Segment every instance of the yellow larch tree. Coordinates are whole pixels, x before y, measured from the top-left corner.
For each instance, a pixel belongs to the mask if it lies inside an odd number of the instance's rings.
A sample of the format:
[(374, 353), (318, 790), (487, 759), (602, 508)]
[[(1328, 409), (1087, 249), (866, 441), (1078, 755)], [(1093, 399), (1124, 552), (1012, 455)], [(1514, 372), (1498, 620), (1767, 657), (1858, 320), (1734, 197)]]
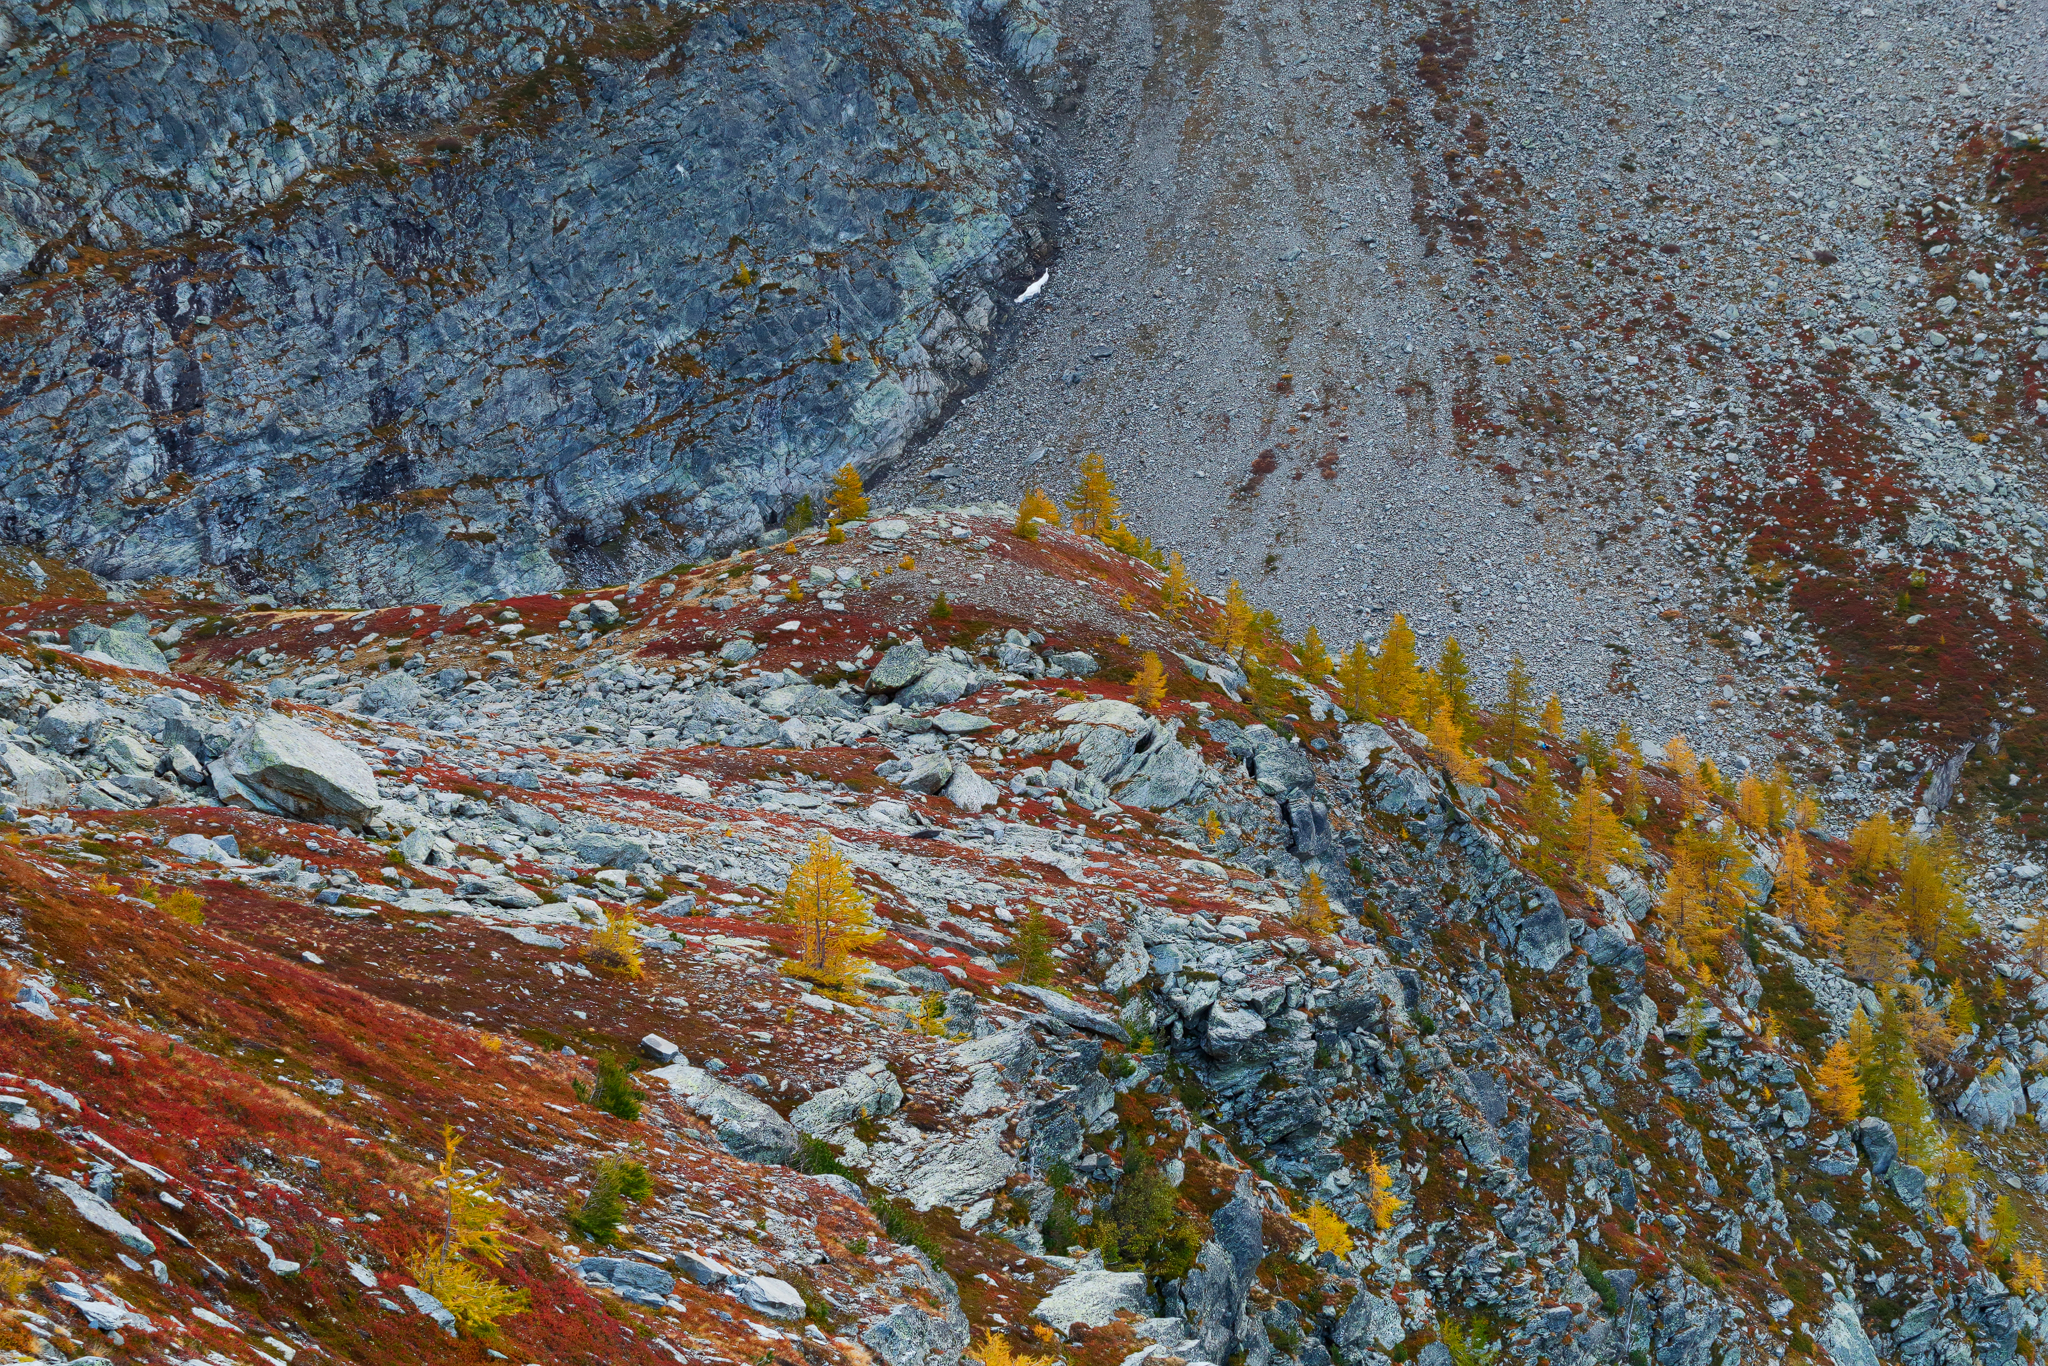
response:
[(1474, 786), (1483, 783), (1485, 770), (1478, 760), (1466, 747), (1463, 734), (1456, 722), (1451, 703), (1447, 700), (1440, 703), (1426, 730), (1433, 752), (1458, 785)]
[(1234, 659), (1242, 658), (1245, 650), (1253, 614), (1238, 580), (1231, 579), (1211, 640)]
[(1376, 1152), (1370, 1156), (1364, 1174), (1366, 1181), (1365, 1200), (1375, 1228), (1383, 1232), (1391, 1229), (1401, 1210), (1401, 1201), (1393, 1192), (1394, 1178)]
[(1951, 961), (1964, 941), (1979, 932), (1962, 894), (1956, 886), (1956, 859), (1951, 845), (1942, 837), (1914, 837), (1905, 842), (1899, 862), (1898, 886), (1893, 907), (1898, 920), (1926, 954), (1944, 962)]
[(1396, 614), (1383, 637), (1380, 652), (1373, 666), (1374, 701), (1379, 713), (1415, 721), (1428, 719), (1414, 712), (1421, 681), (1415, 653), (1415, 637), (1402, 614)]
[(1305, 934), (1323, 936), (1334, 933), (1337, 928), (1336, 918), (1323, 880), (1316, 869), (1310, 867), (1306, 874), (1299, 895), (1300, 908), (1293, 918), (1293, 926)]
[(1064, 503), (1072, 514), (1072, 529), (1077, 533), (1100, 537), (1118, 524), (1120, 517), (1120, 502), (1101, 453), (1091, 452), (1082, 458), (1079, 481)]
[(869, 515), (869, 506), (861, 476), (855, 466), (849, 462), (841, 467), (835, 477), (832, 490), (828, 496), (830, 519), (835, 522), (861, 520)]
[(1332, 662), (1315, 627), (1312, 623), (1307, 629), (1299, 646), (1295, 652), (1302, 676), (1311, 683), (1319, 683), (1331, 672)]
[(1354, 1241), (1348, 1225), (1343, 1218), (1320, 1201), (1314, 1201), (1306, 1212), (1303, 1221), (1314, 1238), (1319, 1252), (1335, 1254), (1340, 1259), (1349, 1257), (1354, 1247)]
[(1689, 843), (1681, 841), (1676, 847), (1657, 911), (1686, 958), (1703, 980), (1710, 980), (1712, 971), (1719, 966), (1721, 947), (1734, 925), (1721, 915), (1716, 900), (1709, 894), (1707, 880)]
[(1017, 520), (1012, 532), (1025, 540), (1037, 540), (1039, 522), (1043, 522), (1056, 527), (1061, 525), (1062, 517), (1057, 504), (1042, 488), (1034, 487), (1027, 490), (1019, 504)]
[(1637, 846), (1636, 838), (1623, 824), (1613, 810), (1590, 765), (1582, 774), (1579, 788), (1567, 817), (1569, 855), (1575, 875), (1588, 886), (1604, 882), (1608, 866), (1617, 860), (1631, 857)]
[(774, 919), (797, 928), (798, 953), (793, 965), (784, 966), (797, 974), (831, 986), (844, 982), (850, 953), (881, 938), (870, 917), (871, 902), (855, 886), (850, 865), (837, 850), (830, 835), (820, 832), (811, 843), (806, 858), (792, 869)]
[(1340, 702), (1348, 716), (1354, 719), (1364, 719), (1373, 715), (1373, 660), (1366, 645), (1361, 641), (1355, 643), (1338, 664), (1335, 675), (1340, 694)]
[(630, 907), (622, 907), (615, 912), (607, 911), (604, 924), (592, 933), (583, 957), (597, 970), (617, 977), (636, 978), (642, 975), (643, 965), (638, 934), (640, 927)]
[(1160, 589), (1162, 606), (1169, 615), (1178, 617), (1184, 613), (1193, 600), (1196, 590), (1196, 586), (1179, 553), (1175, 551), (1169, 554), (1167, 573)]
[(1804, 836), (1795, 830), (1784, 839), (1773, 895), (1780, 915), (1797, 926), (1810, 942), (1831, 954), (1839, 949), (1841, 940), (1841, 920), (1827, 891), (1814, 881)]
[(1871, 983), (1892, 982), (1901, 978), (1911, 965), (1904, 951), (1905, 934), (1894, 913), (1886, 906), (1872, 905), (1849, 916), (1843, 922), (1840, 956), (1844, 969), (1853, 977)]
[(1849, 841), (1849, 870), (1860, 877), (1873, 878), (1892, 866), (1900, 854), (1903, 832), (1888, 812), (1879, 812), (1863, 820), (1850, 832)]
[(1618, 725), (1610, 747), (1613, 753), (1631, 765), (1639, 767), (1644, 763), (1644, 757), (1625, 719)]
[(492, 1265), (502, 1265), (507, 1252), (502, 1235), (502, 1213), (495, 1191), (500, 1178), (481, 1180), (465, 1174), (456, 1159), (460, 1140), (451, 1126), (443, 1126), (443, 1155), (437, 1168), (438, 1230), (426, 1247), (408, 1257), (406, 1264), (418, 1285), (448, 1309), (463, 1330), (473, 1333), (489, 1330), (501, 1319), (527, 1312), (531, 1304), (527, 1292), (509, 1287), (487, 1275), (467, 1258), (473, 1257)]
[(1857, 1063), (1847, 1040), (1838, 1040), (1830, 1046), (1814, 1074), (1814, 1085), (1821, 1108), (1839, 1124), (1851, 1123), (1862, 1115), (1862, 1090), (1857, 1070)]
[(1541, 714), (1540, 725), (1543, 732), (1554, 737), (1562, 738), (1564, 734), (1565, 720), (1561, 700), (1556, 693), (1552, 693), (1547, 700)]
[(1705, 785), (1701, 776), (1698, 756), (1683, 735), (1675, 735), (1665, 743), (1665, 763), (1677, 777), (1680, 818), (1689, 821), (1701, 812), (1705, 798)]
[(1166, 680), (1162, 662), (1157, 652), (1147, 651), (1143, 655), (1140, 667), (1132, 682), (1132, 699), (1135, 704), (1148, 711), (1156, 711), (1166, 700)]

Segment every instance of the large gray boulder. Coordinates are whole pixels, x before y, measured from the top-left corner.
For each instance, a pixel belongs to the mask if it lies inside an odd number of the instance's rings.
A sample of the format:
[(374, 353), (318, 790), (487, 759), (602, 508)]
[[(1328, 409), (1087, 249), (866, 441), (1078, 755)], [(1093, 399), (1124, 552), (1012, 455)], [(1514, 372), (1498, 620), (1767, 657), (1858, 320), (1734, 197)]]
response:
[(1036, 1001), (1045, 1012), (1062, 1023), (1128, 1044), (1130, 1040), (1127, 1030), (1113, 1018), (1059, 993), (1045, 988), (1012, 982), (1007, 990)]
[(36, 738), (59, 754), (69, 755), (84, 752), (99, 738), (104, 713), (96, 703), (83, 699), (73, 699), (52, 706), (34, 723), (33, 730)]
[(261, 717), (231, 745), (221, 764), (235, 781), (279, 811), (303, 819), (362, 828), (379, 809), (380, 800), (373, 771), (357, 752), (319, 731), (272, 712)]
[(944, 791), (945, 797), (956, 807), (971, 814), (977, 813), (999, 801), (1000, 791), (995, 785), (966, 765), (956, 765)]
[(741, 1160), (772, 1164), (784, 1164), (793, 1157), (801, 1141), (795, 1127), (760, 1100), (718, 1079), (700, 1068), (681, 1062), (639, 1074), (647, 1080), (663, 1082), (691, 1111), (707, 1121), (723, 1146)]
[(896, 694), (894, 700), (908, 710), (915, 711), (950, 705), (973, 690), (977, 682), (975, 671), (950, 660), (940, 659), (909, 685)]
[(167, 659), (147, 635), (146, 623), (131, 621), (109, 628), (90, 626), (74, 627), (70, 634), (71, 645), (86, 658), (144, 672), (164, 673), (169, 671)]
[(1992, 1059), (1957, 1099), (1954, 1107), (1959, 1118), (1979, 1129), (1991, 1129), (2002, 1133), (2020, 1116), (2028, 1113), (2024, 1078), (2019, 1067), (2007, 1059), (2001, 1057)]
[(570, 849), (578, 859), (604, 867), (620, 869), (631, 869), (649, 861), (652, 852), (644, 841), (630, 836), (594, 831), (575, 834), (568, 842)]
[(1096, 1329), (1114, 1322), (1119, 1313), (1127, 1311), (1138, 1317), (1149, 1317), (1154, 1311), (1146, 1276), (1140, 1272), (1117, 1272), (1094, 1268), (1078, 1271), (1054, 1287), (1032, 1311), (1033, 1316), (1062, 1334), (1077, 1322)]
[(1866, 1116), (1856, 1126), (1856, 1141), (1870, 1164), (1874, 1176), (1883, 1177), (1898, 1157), (1899, 1151), (1895, 1134), (1891, 1126), (1884, 1120)]
[(896, 1077), (884, 1067), (848, 1073), (839, 1086), (819, 1092), (793, 1110), (789, 1117), (791, 1123), (804, 1134), (824, 1135), (853, 1122), (861, 1116), (878, 1119), (896, 1110), (905, 1096)]
[(13, 744), (7, 744), (0, 752), (0, 767), (11, 787), (14, 804), (26, 808), (53, 809), (69, 806), (73, 792), (71, 783), (56, 766)]
[(652, 1307), (663, 1307), (675, 1288), (675, 1278), (670, 1272), (644, 1262), (608, 1257), (586, 1257), (579, 1262), (578, 1269), (585, 1281), (608, 1286), (626, 1300)]
[(418, 705), (422, 694), (418, 683), (412, 674), (401, 670), (395, 670), (376, 678), (364, 688), (361, 699), (361, 709), (366, 713), (374, 715), (396, 715), (405, 713)]
[(870, 692), (894, 691), (909, 685), (931, 668), (935, 660), (922, 647), (911, 643), (903, 643), (890, 648), (870, 671), (866, 684)]
[(1879, 1366), (1879, 1359), (1863, 1327), (1854, 1304), (1846, 1300), (1837, 1300), (1831, 1305), (1812, 1335), (1836, 1366)]

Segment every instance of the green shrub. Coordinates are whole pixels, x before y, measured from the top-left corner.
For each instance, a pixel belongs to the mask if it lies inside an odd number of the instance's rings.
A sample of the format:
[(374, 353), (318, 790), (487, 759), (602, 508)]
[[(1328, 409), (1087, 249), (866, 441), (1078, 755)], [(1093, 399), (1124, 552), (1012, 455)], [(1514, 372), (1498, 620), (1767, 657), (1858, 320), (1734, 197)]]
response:
[(567, 1216), (568, 1225), (585, 1239), (596, 1244), (607, 1245), (614, 1241), (628, 1202), (639, 1204), (652, 1196), (652, 1182), (645, 1166), (636, 1160), (606, 1156), (593, 1164), (590, 1190), (577, 1209)]
[(879, 1194), (870, 1196), (869, 1204), (886, 1234), (893, 1242), (914, 1247), (923, 1252), (937, 1265), (941, 1260), (941, 1247), (901, 1204)]
[(645, 1094), (631, 1082), (630, 1066), (622, 1066), (608, 1053), (597, 1060), (598, 1077), (595, 1085), (587, 1088), (580, 1081), (571, 1084), (578, 1099), (604, 1112), (629, 1121), (639, 1119)]

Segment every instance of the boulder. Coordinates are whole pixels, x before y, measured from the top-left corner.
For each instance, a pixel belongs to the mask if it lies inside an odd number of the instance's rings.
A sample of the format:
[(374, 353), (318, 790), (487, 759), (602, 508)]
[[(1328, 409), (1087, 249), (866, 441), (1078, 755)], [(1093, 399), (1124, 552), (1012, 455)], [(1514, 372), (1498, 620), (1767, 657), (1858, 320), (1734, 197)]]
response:
[(379, 676), (364, 688), (361, 700), (361, 710), (372, 715), (398, 715), (409, 711), (418, 705), (422, 695), (418, 682), (412, 674), (400, 669)]
[(1863, 1327), (1854, 1303), (1844, 1300), (1836, 1300), (1812, 1332), (1813, 1339), (1824, 1349), (1834, 1366), (1879, 1366), (1879, 1359)]
[(795, 1153), (799, 1145), (798, 1130), (763, 1102), (693, 1066), (679, 1062), (641, 1074), (647, 1080), (664, 1082), (687, 1107), (710, 1124), (723, 1147), (744, 1161), (784, 1165)]
[(222, 762), (233, 779), (280, 811), (296, 817), (361, 828), (381, 805), (375, 778), (367, 763), (352, 749), (318, 731), (275, 713), (264, 715), (232, 744)]
[(1898, 1145), (1893, 1129), (1887, 1122), (1875, 1117), (1865, 1117), (1858, 1122), (1855, 1135), (1857, 1143), (1870, 1164), (1874, 1176), (1883, 1177), (1898, 1157)]
[(870, 1149), (868, 1175), (873, 1183), (905, 1199), (919, 1212), (942, 1206), (963, 1211), (976, 1200), (1000, 1190), (1017, 1169), (1017, 1158), (1003, 1145), (1010, 1118), (1001, 1116), (981, 1121), (965, 1132), (937, 1133), (903, 1140), (881, 1143)]
[(643, 1055), (662, 1065), (666, 1065), (674, 1062), (681, 1056), (679, 1047), (658, 1034), (650, 1033), (641, 1038), (638, 1046)]
[(1050, 1015), (1061, 1022), (1126, 1044), (1130, 1042), (1128, 1033), (1115, 1019), (1049, 989), (1012, 982), (1007, 988), (1010, 992), (1025, 996), (1036, 1002)]
[(870, 671), (867, 682), (868, 690), (872, 692), (894, 691), (907, 686), (918, 679), (932, 666), (935, 659), (920, 646), (912, 643), (903, 643), (890, 648)]
[(1894, 1162), (1886, 1174), (1886, 1178), (1897, 1197), (1910, 1208), (1918, 1208), (1924, 1201), (1927, 1182), (1926, 1174), (1922, 1169), (1910, 1163)]
[(649, 861), (652, 852), (642, 840), (627, 836), (595, 831), (586, 831), (573, 836), (568, 842), (570, 849), (578, 859), (608, 868), (631, 869)]
[(2006, 1058), (1994, 1058), (1972, 1081), (1954, 1103), (1957, 1116), (1978, 1129), (1990, 1129), (2003, 1133), (2018, 1117), (2028, 1112), (2024, 1078), (2019, 1067)]
[(1138, 1317), (1148, 1317), (1154, 1312), (1145, 1274), (1138, 1272), (1116, 1272), (1099, 1269), (1083, 1269), (1060, 1282), (1034, 1308), (1031, 1315), (1062, 1334), (1077, 1322), (1094, 1329), (1114, 1322), (1120, 1312), (1127, 1311)]
[(800, 1320), (806, 1315), (807, 1307), (800, 1292), (788, 1282), (774, 1277), (756, 1274), (736, 1274), (726, 1280), (720, 1288), (746, 1307), (767, 1316), (787, 1321)]
[(35, 723), (32, 729), (36, 738), (58, 754), (66, 755), (79, 753), (89, 748), (99, 737), (103, 714), (97, 703), (82, 699), (73, 699), (49, 708)]
[(896, 694), (894, 700), (906, 709), (914, 711), (950, 705), (975, 689), (978, 677), (972, 670), (950, 660), (940, 659), (914, 681)]
[(999, 801), (1000, 791), (995, 785), (966, 765), (956, 766), (944, 790), (945, 797), (956, 807), (972, 815)]
[(788, 1118), (803, 1134), (824, 1135), (853, 1122), (861, 1116), (878, 1119), (893, 1112), (902, 1104), (904, 1093), (896, 1077), (886, 1067), (875, 1071), (862, 1070), (848, 1074), (839, 1086), (819, 1092), (793, 1110)]
[(415, 1285), (404, 1285), (399, 1288), (417, 1312), (433, 1321), (452, 1337), (457, 1336), (457, 1324), (453, 1313), (435, 1296)]
[(907, 790), (923, 793), (935, 793), (948, 786), (953, 777), (954, 767), (950, 758), (940, 751), (916, 756), (908, 770), (900, 774), (895, 781), (897, 785)]
[(733, 1268), (714, 1258), (702, 1253), (689, 1251), (675, 1253), (673, 1264), (678, 1270), (700, 1286), (717, 1286), (738, 1273)]
[(1385, 1352), (1399, 1345), (1406, 1336), (1399, 1309), (1393, 1302), (1362, 1289), (1353, 1298), (1333, 1330), (1333, 1339), (1346, 1360), (1357, 1360), (1361, 1349), (1370, 1348)]
[(743, 663), (758, 651), (753, 642), (742, 639), (734, 639), (724, 643), (717, 654), (721, 663), (730, 666)]
[(52, 764), (15, 745), (7, 744), (0, 752), (0, 766), (13, 790), (14, 802), (20, 807), (50, 809), (68, 806), (72, 798), (72, 786), (62, 771)]
[(578, 1269), (585, 1281), (607, 1286), (629, 1301), (652, 1307), (663, 1307), (675, 1288), (675, 1277), (669, 1272), (641, 1261), (604, 1257), (586, 1257), (579, 1262)]
[(82, 651), (85, 658), (141, 672), (164, 673), (169, 671), (168, 661), (162, 652), (143, 632), (115, 629), (103, 633)]
[(162, 738), (167, 747), (182, 747), (203, 763), (222, 757), (232, 745), (233, 735), (225, 723), (211, 718), (195, 717), (188, 714), (176, 714), (165, 717)]
[(1202, 1050), (1212, 1058), (1224, 1063), (1236, 1059), (1252, 1039), (1265, 1032), (1267, 1027), (1265, 1019), (1256, 1012), (1238, 1007), (1218, 1004), (1208, 1015), (1204, 1028), (1201, 1043)]
[(1100, 665), (1093, 656), (1083, 651), (1065, 651), (1052, 653), (1047, 656), (1048, 672), (1080, 678), (1090, 677), (1099, 670)]

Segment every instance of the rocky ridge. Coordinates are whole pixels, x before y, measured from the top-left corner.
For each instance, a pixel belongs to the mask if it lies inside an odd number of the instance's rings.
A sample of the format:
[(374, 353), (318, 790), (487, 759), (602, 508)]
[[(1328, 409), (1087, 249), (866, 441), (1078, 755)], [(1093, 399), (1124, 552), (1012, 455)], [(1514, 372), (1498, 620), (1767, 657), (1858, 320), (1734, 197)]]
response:
[[(1403, 722), (1354, 718), (1296, 675), (1282, 713), (1159, 602), (1156, 571), (1062, 531), (1018, 541), (977, 508), (879, 520), (643, 585), (438, 613), (221, 612), (208, 603), (45, 601), (11, 619), (44, 634), (0, 660), (9, 815), (4, 1066), (13, 1076), (3, 1249), (24, 1278), (6, 1313), (13, 1347), (57, 1359), (291, 1358), (758, 1361), (951, 1366), (992, 1335), (1083, 1363), (1451, 1361), (1447, 1323), (1529, 1360), (1702, 1362), (2017, 1360), (2048, 1301), (2007, 1291), (1979, 1244), (1999, 1191), (2039, 1195), (2030, 1117), (2048, 1097), (2048, 985), (1990, 925), (1980, 1023), (1927, 1078), (1949, 1126), (1979, 1161), (1961, 1222), (1949, 1224), (1881, 1121), (1835, 1127), (1808, 1097), (1816, 1056), (1867, 993), (1774, 913), (1775, 839), (1749, 832), (1751, 927), (1711, 993), (1673, 977), (1656, 902), (1676, 820), (1673, 775), (1649, 769), (1648, 860), (1588, 885), (1529, 873), (1524, 762), (1458, 787)], [(494, 1339), (454, 1339), (404, 1266), (444, 1121), (501, 1188), (517, 1252), (500, 1273), (535, 1297)], [(885, 932), (849, 989), (826, 992), (777, 969), (794, 940), (768, 913), (790, 868), (821, 831), (847, 854)], [(564, 1228), (596, 1156), (644, 1160), (656, 1189), (609, 1248)], [(642, 1118), (603, 1114), (571, 1089), (602, 1054), (641, 1054)], [(592, 971), (588, 936), (630, 905), (646, 972), (627, 982)], [(1047, 986), (1017, 981), (1018, 926), (1037, 915), (1055, 931)], [(1154, 713), (1129, 701), (1134, 650), (1167, 652), (1170, 698)], [(1301, 927), (1309, 871), (1331, 889), (1334, 925)], [(199, 893), (203, 924), (165, 914), (173, 888)], [(1573, 779), (1573, 754), (1555, 741), (1535, 758)], [(1371, 1171), (1389, 1176), (1386, 1227), (1371, 1208)], [(1981, 899), (1986, 921), (2038, 868)], [(1809, 841), (1817, 867), (1845, 851), (1826, 831)]]

